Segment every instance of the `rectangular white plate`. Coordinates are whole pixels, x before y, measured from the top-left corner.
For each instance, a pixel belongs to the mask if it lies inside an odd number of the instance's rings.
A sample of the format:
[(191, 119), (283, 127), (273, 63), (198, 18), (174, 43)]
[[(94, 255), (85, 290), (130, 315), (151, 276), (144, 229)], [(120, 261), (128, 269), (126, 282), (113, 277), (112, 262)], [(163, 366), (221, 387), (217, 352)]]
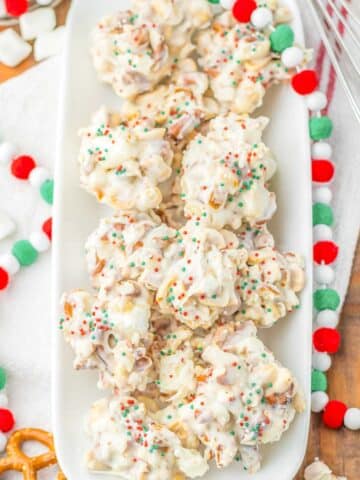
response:
[[(107, 394), (96, 389), (96, 372), (75, 372), (72, 367), (73, 355), (56, 327), (59, 314), (58, 302), (63, 291), (78, 287), (88, 287), (89, 283), (84, 260), (84, 243), (88, 235), (97, 225), (98, 219), (108, 212), (94, 198), (80, 189), (77, 157), (79, 146), (77, 132), (80, 127), (88, 125), (91, 114), (102, 104), (117, 108), (120, 102), (110, 88), (99, 83), (93, 70), (89, 54), (89, 34), (99, 18), (103, 15), (129, 6), (128, 0), (74, 0), (69, 18), (61, 99), (62, 105), (57, 156), (53, 254), (54, 343), (53, 354), (53, 418), (57, 454), (64, 472), (69, 480), (109, 479), (109, 475), (91, 475), (86, 470), (83, 459), (88, 443), (83, 431), (83, 419), (92, 402)], [(278, 172), (272, 186), (278, 198), (278, 210), (271, 227), (280, 250), (292, 249), (304, 255), (307, 272), (307, 285), (301, 296), (302, 308), (269, 330), (261, 332), (261, 336), (281, 361), (295, 373), (305, 392), (308, 408), (310, 401), (311, 330), (312, 305), (311, 290), (311, 246), (312, 242), (310, 153), (308, 131), (308, 117), (304, 102), (287, 86), (275, 88), (269, 92), (265, 105), (260, 113), (271, 115), (271, 122), (266, 133), (265, 140), (276, 155), (278, 163)], [(302, 461), (306, 447), (309, 421), (309, 407), (304, 414), (298, 416), (280, 442), (263, 449), (263, 469), (252, 477), (239, 470), (236, 464), (224, 471), (213, 470), (206, 476), (205, 480), (250, 480), (291, 480), (295, 475)], [(293, 27), (299, 43), (303, 43), (303, 30), (298, 8), (295, 0), (282, 0), (294, 13)]]

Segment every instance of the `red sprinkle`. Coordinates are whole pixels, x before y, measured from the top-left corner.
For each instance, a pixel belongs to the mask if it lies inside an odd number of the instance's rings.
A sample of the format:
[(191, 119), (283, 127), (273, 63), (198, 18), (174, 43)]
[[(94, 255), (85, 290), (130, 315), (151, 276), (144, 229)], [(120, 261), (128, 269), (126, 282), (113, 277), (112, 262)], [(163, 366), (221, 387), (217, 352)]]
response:
[(340, 333), (336, 330), (331, 328), (320, 328), (313, 333), (313, 344), (315, 348), (318, 352), (326, 352), (332, 354), (336, 353), (339, 349), (341, 341), (341, 337)]
[(23, 180), (27, 180), (32, 170), (36, 167), (36, 163), (32, 157), (25, 155), (23, 155), (16, 158), (12, 161), (11, 168), (11, 173), (17, 178)]
[(343, 424), (345, 414), (347, 410), (347, 406), (342, 402), (334, 400), (335, 401), (329, 401), (325, 407), (322, 418), (325, 425), (330, 428), (335, 429), (340, 429)]
[(293, 88), (298, 94), (302, 95), (306, 95), (311, 93), (317, 88), (318, 84), (318, 78), (316, 72), (313, 70), (305, 70), (293, 76), (292, 80), (292, 84)]

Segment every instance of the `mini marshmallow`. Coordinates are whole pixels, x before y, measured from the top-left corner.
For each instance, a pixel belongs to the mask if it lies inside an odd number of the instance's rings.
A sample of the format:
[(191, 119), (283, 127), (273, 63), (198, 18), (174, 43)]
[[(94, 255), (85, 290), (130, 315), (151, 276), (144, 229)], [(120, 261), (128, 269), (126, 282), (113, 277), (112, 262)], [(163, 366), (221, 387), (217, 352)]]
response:
[(55, 12), (53, 8), (41, 8), (34, 11), (26, 13), (20, 16), (19, 23), (22, 37), (26, 40), (30, 40), (36, 38), (41, 34), (49, 32), (55, 28), (56, 24), (56, 17)]
[(0, 240), (1, 240), (11, 235), (16, 229), (16, 225), (14, 221), (4, 212), (0, 211)]
[(57, 54), (61, 52), (64, 41), (65, 31), (65, 27), (61, 26), (50, 32), (44, 33), (38, 36), (35, 42), (34, 47), (34, 56), (36, 61), (40, 61), (44, 59)]
[(32, 50), (32, 46), (25, 42), (13, 29), (9, 28), (0, 33), (0, 62), (9, 67), (14, 67), (21, 63), (23, 60), (29, 56)]

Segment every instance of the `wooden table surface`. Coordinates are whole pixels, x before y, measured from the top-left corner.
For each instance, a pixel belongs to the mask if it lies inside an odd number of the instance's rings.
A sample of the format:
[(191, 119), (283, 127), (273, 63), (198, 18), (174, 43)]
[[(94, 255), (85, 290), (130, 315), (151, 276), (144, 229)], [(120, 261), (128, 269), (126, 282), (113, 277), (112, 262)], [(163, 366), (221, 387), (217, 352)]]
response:
[[(360, 246), (359, 244), (348, 293), (341, 317), (340, 330), (343, 338), (341, 350), (334, 359), (332, 367), (328, 375), (329, 385), (329, 398), (341, 400), (350, 406), (360, 406), (360, 356), (358, 352), (360, 345)], [(338, 431), (329, 430), (323, 426), (319, 415), (313, 415), (308, 447), (304, 465), (294, 480), (303, 480), (303, 468), (313, 461), (315, 457), (319, 457), (329, 465), (336, 474), (347, 476), (349, 480), (360, 480), (360, 449), (359, 434), (345, 429)], [(0, 81), (4, 81), (23, 72), (34, 64), (34, 59), (30, 57), (16, 68), (11, 69), (0, 65)], [(71, 0), (65, 0), (57, 9), (58, 24), (64, 23)]]

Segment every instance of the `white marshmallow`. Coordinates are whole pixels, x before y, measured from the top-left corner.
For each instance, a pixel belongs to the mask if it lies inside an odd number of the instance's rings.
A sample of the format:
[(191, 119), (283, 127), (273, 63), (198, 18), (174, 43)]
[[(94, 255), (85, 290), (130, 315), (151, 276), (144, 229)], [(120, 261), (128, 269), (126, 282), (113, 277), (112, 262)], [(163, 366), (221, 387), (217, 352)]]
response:
[(0, 240), (1, 240), (11, 235), (16, 229), (16, 225), (14, 221), (4, 212), (0, 211)]
[(0, 164), (6, 165), (10, 163), (12, 160), (17, 154), (17, 150), (16, 146), (9, 142), (4, 142), (0, 144)]
[(316, 391), (318, 392), (313, 392), (311, 396), (311, 408), (312, 412), (318, 413), (322, 411), (325, 407), (329, 401), (329, 397), (326, 393), (321, 391)]
[(8, 28), (1, 32), (0, 33), (0, 62), (9, 67), (14, 67), (21, 63), (25, 59), (29, 56), (32, 50), (31, 45), (26, 42), (12, 29)]
[(35, 42), (34, 47), (34, 56), (36, 61), (40, 61), (44, 59), (57, 54), (61, 52), (64, 43), (65, 33), (65, 27), (61, 26), (50, 32), (44, 33), (38, 36)]
[(56, 25), (56, 17), (55, 12), (53, 8), (42, 8), (26, 13), (20, 16), (19, 21), (20, 29), (22, 37), (26, 40), (30, 40), (36, 38), (41, 34), (50, 31), (54, 29)]
[(330, 159), (332, 155), (332, 148), (329, 143), (323, 142), (317, 142), (313, 144), (312, 149), (312, 158), (315, 159)]
[(41, 232), (34, 232), (30, 234), (29, 240), (33, 247), (39, 252), (44, 252), (49, 249), (50, 245), (50, 241), (48, 237), (45, 233)]
[(11, 254), (4, 254), (0, 256), (0, 266), (5, 270), (11, 275), (13, 275), (17, 273), (20, 269), (20, 265), (17, 259)]

